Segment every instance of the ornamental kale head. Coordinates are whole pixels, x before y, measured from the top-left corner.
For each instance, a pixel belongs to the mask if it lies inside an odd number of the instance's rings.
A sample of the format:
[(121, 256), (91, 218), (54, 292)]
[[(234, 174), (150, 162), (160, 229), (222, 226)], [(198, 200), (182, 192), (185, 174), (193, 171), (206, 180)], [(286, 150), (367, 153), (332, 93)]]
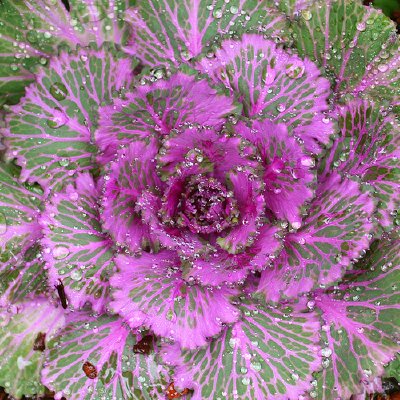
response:
[(400, 194), (400, 44), (394, 24), (377, 10), (357, 0), (67, 0), (1, 0), (0, 5), (0, 91), (2, 150), (0, 173), (0, 385), (15, 398), (53, 393), (55, 399), (82, 400), (152, 400), (161, 399), (224, 400), (338, 400), (381, 391), (384, 377), (399, 378), (400, 322)]

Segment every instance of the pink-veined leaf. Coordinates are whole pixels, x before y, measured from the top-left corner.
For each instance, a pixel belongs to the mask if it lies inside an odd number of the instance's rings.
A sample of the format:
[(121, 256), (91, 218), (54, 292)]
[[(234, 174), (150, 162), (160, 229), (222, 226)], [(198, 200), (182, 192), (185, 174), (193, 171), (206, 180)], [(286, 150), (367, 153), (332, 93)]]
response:
[(129, 50), (145, 64), (153, 66), (162, 65), (178, 65), (198, 56), (202, 53), (210, 52), (220, 37), (236, 35), (248, 31), (256, 31), (274, 38), (285, 34), (287, 23), (284, 15), (274, 9), (274, 3), (270, 0), (255, 1), (233, 0), (228, 3), (222, 0), (217, 0), (211, 4), (207, 4), (198, 0), (181, 0), (173, 2), (152, 0), (145, 0), (139, 2), (137, 7), (127, 11), (127, 19), (133, 27), (133, 39)]
[[(316, 60), (331, 78), (334, 90), (340, 94), (347, 92), (351, 93), (355, 89), (360, 93), (365, 83), (373, 92), (377, 91), (376, 101), (385, 93), (391, 98), (390, 91), (398, 98), (396, 84), (385, 89), (385, 81), (398, 74), (394, 68), (391, 75), (388, 70), (388, 61), (393, 53), (397, 57), (399, 43), (394, 23), (379, 10), (363, 6), (362, 1), (332, 0), (318, 0), (306, 9), (302, 10), (301, 16), (293, 25), (295, 43), (300, 55)], [(383, 79), (376, 76), (378, 87), (374, 89), (375, 71), (384, 70), (386, 77)]]
[(276, 218), (287, 220), (292, 224), (301, 224), (303, 207), (313, 196), (313, 191), (310, 187), (314, 180), (315, 173), (311, 170), (315, 161), (306, 154), (301, 146), (294, 138), (290, 137), (286, 128), (283, 124), (274, 124), (267, 120), (262, 121), (251, 121), (247, 124), (241, 122), (235, 126), (235, 131), (255, 146), (260, 154), (264, 170), (263, 180), (265, 185), (264, 194), (266, 207), (272, 211)]
[(316, 393), (320, 399), (328, 399), (347, 398), (354, 393), (361, 393), (377, 377), (381, 376), (384, 372), (384, 366), (395, 357), (396, 352), (400, 351), (399, 339), (400, 331), (400, 311), (399, 307), (400, 297), (399, 283), (400, 279), (400, 242), (398, 237), (390, 237), (374, 243), (366, 257), (356, 265), (355, 273), (360, 272), (355, 279), (349, 273), (348, 281), (333, 289), (330, 294), (319, 292), (315, 298), (315, 304), (322, 312), (322, 317), (325, 322), (322, 339), (326, 344), (321, 353), (324, 357), (324, 371), (319, 375)]
[(55, 391), (59, 396), (64, 395), (70, 400), (96, 400), (101, 398), (131, 400), (141, 400), (164, 399), (169, 371), (156, 360), (156, 355), (153, 351), (148, 355), (134, 352), (134, 347), (142, 337), (132, 332), (121, 319), (115, 316), (102, 316), (96, 318), (87, 313), (82, 312), (67, 315), (66, 325), (48, 345), (46, 352), (46, 365), (42, 372), (42, 382), (49, 388)]
[(11, 107), (11, 113), (7, 114), (7, 128), (4, 132), (9, 158), (16, 158), (18, 164), (22, 166), (21, 179), (40, 183), (47, 193), (51, 187), (59, 188), (76, 172), (87, 170), (93, 168), (93, 159), (96, 152), (92, 137), (98, 121), (98, 109), (101, 103), (110, 100), (113, 93), (129, 84), (132, 71), (131, 66), (132, 61), (126, 58), (122, 58), (107, 46), (99, 50), (80, 49), (77, 54), (71, 55), (65, 52), (58, 57), (52, 59), (49, 68), (41, 68), (36, 76), (37, 83), (28, 87), (26, 95), (19, 104)]
[(312, 373), (320, 369), (321, 358), (318, 354), (319, 344), (318, 332), (320, 325), (317, 314), (304, 312), (300, 305), (277, 308), (262, 307), (245, 300), (241, 307), (243, 318), (231, 327), (225, 329), (221, 335), (209, 343), (207, 347), (193, 351), (185, 350), (181, 351), (178, 346), (171, 346), (161, 349), (163, 359), (167, 364), (175, 365), (174, 382), (177, 387), (194, 389), (192, 400), (222, 399), (235, 397), (242, 400), (264, 399), (269, 398), (276, 400), (296, 400), (311, 387)]
[(113, 104), (101, 108), (100, 115), (99, 127), (96, 133), (96, 142), (103, 153), (99, 160), (103, 163), (110, 161), (115, 155), (118, 147), (138, 138), (145, 138), (151, 135), (157, 136), (169, 134), (172, 129), (178, 128), (185, 123), (195, 123), (203, 125), (208, 125), (220, 128), (224, 121), (224, 117), (240, 110), (239, 105), (225, 95), (210, 87), (205, 79), (199, 80), (194, 76), (188, 75), (182, 72), (177, 72), (167, 79), (162, 79), (155, 82), (138, 86), (123, 99), (115, 99)]
[(11, 310), (0, 309), (0, 384), (10, 395), (20, 398), (24, 395), (28, 397), (44, 394), (45, 389), (41, 382), (40, 374), (44, 361), (43, 350), (59, 328), (63, 326), (65, 317), (62, 308), (56, 308), (46, 300), (41, 297), (30, 301), (14, 304)]
[(104, 183), (104, 189), (102, 199), (103, 212), (101, 214), (102, 228), (107, 231), (118, 245), (125, 246), (133, 252), (140, 250), (143, 247), (153, 244), (153, 238), (150, 232), (150, 228), (147, 224), (143, 223), (139, 212), (137, 211), (136, 204), (143, 191), (149, 190), (156, 193), (161, 183), (156, 170), (156, 164), (155, 160), (158, 150), (158, 144), (157, 140), (153, 139), (148, 142), (138, 140), (133, 142), (128, 146), (119, 150), (116, 158), (110, 165), (108, 176)]
[(400, 127), (393, 115), (382, 115), (377, 104), (360, 100), (349, 103), (339, 109), (339, 123), (340, 133), (325, 157), (321, 160), (319, 168), (324, 175), (329, 175), (332, 171), (339, 172), (343, 175), (357, 176), (366, 184), (377, 203), (376, 216), (381, 226), (387, 230), (393, 228), (394, 212), (400, 206)]
[(157, 254), (148, 254), (144, 253), (138, 257), (120, 255), (116, 260), (119, 271), (110, 279), (111, 286), (115, 289), (113, 293), (114, 300), (111, 304), (111, 308), (122, 316), (132, 328), (144, 326), (150, 327), (157, 335), (177, 341), (184, 348), (195, 348), (206, 344), (206, 338), (214, 336), (221, 332), (223, 324), (236, 322), (240, 312), (230, 303), (230, 299), (236, 294), (235, 290), (225, 288), (216, 288), (210, 289), (196, 285), (190, 285), (182, 279), (181, 262), (176, 253), (164, 250)]
[(12, 164), (0, 163), (0, 305), (5, 306), (10, 302), (20, 300), (31, 294), (37, 294), (44, 291), (46, 287), (45, 276), (43, 276), (43, 264), (40, 258), (40, 253), (37, 243), (41, 236), (40, 227), (37, 221), (41, 209), (42, 191), (37, 185), (30, 186), (19, 181), (19, 169)]
[(68, 185), (64, 192), (55, 193), (46, 203), (45, 210), (40, 219), (44, 236), (42, 240), (44, 258), (48, 269), (49, 283), (54, 287), (63, 284), (68, 303), (75, 308), (81, 308), (88, 302), (92, 304), (93, 311), (102, 312), (109, 298), (109, 278), (114, 269), (112, 243), (111, 239), (104, 234), (101, 227), (99, 205), (100, 189), (91, 176), (86, 173), (78, 176), (74, 185)]
[(282, 297), (296, 297), (301, 293), (307, 292), (322, 285), (326, 286), (340, 280), (354, 259), (360, 256), (369, 246), (370, 236), (373, 226), (370, 221), (374, 210), (374, 205), (368, 193), (362, 193), (358, 183), (349, 179), (342, 180), (339, 174), (333, 174), (329, 179), (319, 184), (315, 197), (310, 206), (309, 213), (299, 230), (286, 236), (283, 250), (273, 264), (273, 268), (265, 270), (262, 274), (259, 289), (268, 301), (277, 301)]
[(333, 126), (329, 118), (323, 114), (329, 110), (327, 100), (330, 94), (330, 88), (329, 81), (321, 76), (320, 72), (316, 65), (307, 58), (303, 60), (278, 47), (273, 41), (267, 40), (261, 35), (247, 34), (240, 40), (228, 40), (223, 42), (221, 49), (217, 51), (214, 58), (204, 58), (199, 65), (202, 72), (210, 75), (213, 81), (224, 84), (231, 89), (232, 93), (238, 97), (243, 104), (244, 114), (248, 117), (271, 120), (275, 122), (284, 122), (290, 132), (301, 140), (308, 151), (319, 152), (322, 144), (327, 144), (330, 136), (333, 132)]
[(133, 4), (132, 0), (69, 0), (70, 11), (68, 11), (61, 0), (3, 0), (0, 4), (0, 107), (4, 102), (15, 103), (23, 95), (25, 86), (34, 80), (34, 66), (47, 64), (50, 56), (57, 55), (60, 46), (69, 47), (73, 50), (78, 46), (86, 46), (93, 42), (100, 46), (106, 41), (111, 41), (120, 45), (125, 44), (130, 36), (129, 24), (124, 19), (125, 10)]

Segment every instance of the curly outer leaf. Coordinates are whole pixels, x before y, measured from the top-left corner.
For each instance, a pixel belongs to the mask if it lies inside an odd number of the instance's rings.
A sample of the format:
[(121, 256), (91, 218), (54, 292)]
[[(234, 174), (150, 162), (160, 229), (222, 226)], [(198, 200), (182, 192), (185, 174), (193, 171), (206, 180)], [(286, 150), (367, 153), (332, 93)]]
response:
[(282, 296), (295, 298), (300, 294), (316, 288), (320, 285), (326, 286), (340, 280), (353, 260), (361, 255), (369, 246), (370, 236), (373, 226), (370, 220), (374, 209), (372, 200), (368, 194), (361, 192), (359, 184), (349, 179), (342, 180), (338, 174), (333, 174), (329, 179), (319, 185), (315, 197), (310, 206), (309, 214), (304, 221), (304, 225), (296, 232), (286, 236), (284, 249), (275, 261), (273, 269), (265, 270), (262, 274), (258, 290), (263, 293), (268, 301), (278, 301)]
[(109, 298), (109, 277), (112, 273), (114, 268), (112, 242), (101, 230), (98, 201), (100, 191), (89, 174), (82, 174), (77, 177), (75, 185), (69, 185), (64, 192), (55, 194), (46, 204), (45, 210), (40, 220), (44, 235), (42, 242), (44, 249), (44, 255), (51, 285), (56, 286), (62, 281), (69, 304), (77, 308), (83, 307), (87, 302), (91, 302), (93, 310), (102, 313)]
[(100, 46), (106, 41), (112, 41), (118, 44), (126, 44), (129, 34), (129, 27), (124, 18), (124, 12), (131, 4), (133, 0), (96, 0), (88, 2), (83, 0), (69, 0), (70, 12), (68, 12), (61, 0), (3, 0), (0, 4), (0, 107), (4, 102), (16, 103), (24, 93), (24, 88), (35, 79), (34, 67), (38, 65), (46, 65), (50, 56), (58, 54), (59, 46), (68, 46), (74, 51), (78, 45), (86, 46), (93, 41)]
[(43, 274), (43, 265), (40, 259), (39, 250), (36, 244), (41, 235), (37, 219), (40, 212), (42, 192), (37, 186), (24, 185), (18, 181), (19, 175), (19, 169), (12, 164), (0, 163), (0, 305), (5, 305), (12, 301), (23, 300), (26, 295), (42, 293), (46, 286)]
[(7, 128), (4, 133), (5, 142), (9, 149), (8, 158), (15, 158), (22, 167), (21, 179), (40, 183), (47, 193), (52, 188), (60, 188), (76, 172), (90, 170), (93, 166), (93, 159), (97, 148), (93, 145), (92, 138), (98, 119), (98, 109), (101, 103), (111, 99), (113, 92), (126, 86), (130, 81), (132, 61), (126, 58), (119, 58), (109, 47), (104, 47), (100, 50), (82, 49), (72, 56), (64, 52), (57, 58), (53, 58), (48, 69), (41, 68), (36, 77), (37, 83), (30, 86), (24, 99), (18, 105), (11, 107), (12, 112), (7, 117)]
[[(133, 352), (133, 346), (138, 343), (141, 337), (131, 332), (118, 317), (103, 316), (96, 318), (91, 316), (87, 313), (77, 313), (68, 315), (66, 325), (48, 345), (46, 352), (47, 365), (42, 372), (42, 381), (46, 386), (60, 394), (67, 396), (69, 400), (96, 400), (100, 398), (131, 400), (145, 400), (162, 399), (167, 385), (166, 381), (168, 374), (165, 368), (156, 362), (154, 352), (147, 355)], [(95, 373), (89, 377), (83, 368), (85, 363), (90, 363), (95, 369)]]
[(164, 349), (163, 358), (168, 364), (177, 365), (174, 376), (174, 383), (180, 387), (194, 389), (193, 400), (233, 398), (233, 392), (240, 400), (247, 400), (271, 398), (278, 400), (288, 399), (295, 400), (311, 386), (312, 373), (320, 368), (320, 357), (318, 353), (318, 340), (319, 320), (315, 313), (302, 313), (302, 305), (278, 309), (260, 307), (250, 302), (244, 302), (241, 308), (244, 315), (242, 320), (225, 330), (219, 338), (213, 340), (206, 348), (193, 351), (181, 351), (176, 346)]
[(45, 348), (48, 342), (59, 328), (64, 325), (64, 314), (62, 308), (57, 308), (43, 299), (36, 299), (31, 301), (22, 303), (18, 303), (13, 306), (15, 313), (6, 312), (3, 308), (0, 312), (0, 386), (4, 387), (7, 393), (19, 398), (25, 395), (30, 397), (36, 394), (43, 394), (45, 389), (41, 383), (40, 374), (44, 361), (43, 351), (37, 346), (38, 334), (46, 334), (42, 344)]
[(248, 31), (260, 31), (273, 37), (285, 34), (287, 24), (285, 16), (273, 9), (274, 5), (271, 0), (252, 0), (248, 1), (240, 0), (234, 0), (229, 2), (218, 0), (211, 4), (207, 4), (198, 0), (181, 0), (173, 2), (150, 0), (139, 1), (137, 8), (127, 11), (127, 18), (133, 28), (133, 41), (131, 51), (140, 58), (143, 63), (151, 66), (164, 65), (178, 65), (211, 50), (220, 37), (238, 34)]
[(347, 398), (352, 394), (363, 389), (363, 384), (370, 382), (376, 377), (382, 375), (384, 371), (384, 365), (391, 361), (400, 349), (399, 341), (400, 327), (400, 243), (399, 239), (386, 239), (379, 242), (375, 242), (366, 258), (360, 264), (359, 276), (347, 283), (342, 284), (330, 294), (318, 294), (315, 300), (315, 305), (321, 309), (323, 318), (325, 322), (323, 339), (327, 345), (321, 352), (325, 359), (323, 363), (325, 368), (318, 378), (317, 394), (320, 399), (328, 399)]

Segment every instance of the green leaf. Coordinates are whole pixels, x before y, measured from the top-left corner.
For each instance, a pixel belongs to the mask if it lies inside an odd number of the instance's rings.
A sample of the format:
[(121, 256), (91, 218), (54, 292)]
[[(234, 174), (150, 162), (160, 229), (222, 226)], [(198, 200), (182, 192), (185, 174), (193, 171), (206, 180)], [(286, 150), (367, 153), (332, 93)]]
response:
[(42, 271), (43, 266), (40, 257), (37, 242), (40, 237), (40, 227), (37, 221), (41, 206), (42, 190), (37, 186), (28, 186), (19, 182), (19, 169), (12, 164), (0, 163), (0, 305), (6, 305), (10, 302), (24, 299), (27, 294), (37, 294), (43, 292), (46, 286)]
[(11, 107), (12, 113), (7, 114), (7, 128), (4, 133), (6, 146), (11, 149), (8, 153), (9, 158), (17, 157), (17, 163), (23, 166), (22, 179), (40, 183), (47, 194), (51, 187), (60, 188), (74, 173), (92, 169), (94, 165), (94, 157), (97, 150), (93, 144), (93, 135), (97, 125), (99, 105), (105, 102), (109, 102), (115, 92), (127, 86), (130, 82), (132, 59), (124, 58), (109, 46), (104, 46), (99, 50), (81, 49), (75, 54), (62, 53), (58, 58), (53, 58), (48, 69), (42, 68), (36, 76), (37, 83), (28, 88), (26, 97), (17, 105)]
[(383, 15), (381, 11), (365, 7), (359, 2), (344, 0), (318, 0), (312, 6), (302, 11), (300, 19), (293, 23), (293, 32), (296, 46), (301, 56), (306, 56), (317, 61), (331, 78), (334, 89), (339, 92), (351, 92), (361, 83), (369, 70), (373, 71), (386, 63), (391, 54), (396, 56), (398, 52), (398, 44), (396, 31), (393, 22)]
[(45, 300), (40, 299), (30, 302), (15, 304), (16, 314), (11, 314), (3, 310), (0, 313), (0, 386), (4, 387), (7, 393), (15, 397), (19, 398), (25, 395), (30, 397), (36, 394), (43, 394), (45, 389), (42, 385), (40, 379), (40, 374), (44, 360), (43, 353), (40, 349), (35, 350), (34, 346), (37, 341), (39, 333), (45, 333), (45, 344), (64, 323), (64, 315), (60, 308), (56, 308)]
[(105, 41), (111, 41), (120, 44), (126, 44), (130, 29), (124, 19), (124, 13), (127, 8), (133, 5), (133, 0), (96, 0), (89, 3), (83, 0), (70, 0), (71, 12), (67, 11), (61, 0), (1, 0), (0, 5), (0, 106), (6, 102), (14, 104), (23, 96), (25, 87), (34, 80), (34, 67), (38, 65), (47, 65), (50, 55), (57, 55), (60, 47), (69, 47), (74, 50), (78, 46), (86, 46), (93, 41), (99, 46)]
[[(70, 400), (96, 400), (101, 399), (146, 400), (163, 399), (167, 382), (165, 378), (167, 374), (166, 369), (157, 363), (153, 352), (147, 355), (135, 353), (132, 347), (140, 341), (140, 336), (133, 334), (118, 317), (101, 316), (97, 318), (85, 313), (77, 313), (68, 315), (67, 324), (49, 344), (46, 356), (47, 364), (42, 373), (43, 383), (49, 388), (65, 395)], [(88, 361), (96, 370), (91, 379), (86, 374), (83, 367)]]
[(138, 2), (137, 9), (130, 10), (127, 14), (127, 19), (131, 22), (133, 29), (134, 41), (132, 48), (143, 63), (155, 66), (162, 64), (176, 66), (198, 56), (202, 53), (212, 52), (214, 45), (223, 37), (241, 34), (248, 31), (258, 31), (270, 37), (280, 36), (288, 32), (286, 17), (274, 9), (274, 2), (270, 0), (233, 0), (229, 2), (218, 0), (212, 3), (206, 1), (182, 0), (172, 2), (164, 0), (143, 0)]
[[(391, 361), (400, 349), (398, 341), (400, 330), (400, 242), (398, 238), (387, 238), (373, 244), (366, 258), (359, 262), (356, 278), (347, 283), (341, 285), (330, 294), (324, 294), (316, 298), (316, 306), (322, 310), (322, 316), (325, 321), (322, 339), (326, 346), (321, 353), (325, 358), (323, 362), (324, 370), (319, 376), (315, 396), (324, 400), (343, 398), (349, 398), (352, 394), (362, 392), (364, 382), (368, 382), (384, 374), (384, 365)], [(349, 273), (348, 280), (353, 277)]]
[[(176, 345), (165, 348), (163, 357), (165, 362), (177, 366), (174, 375), (174, 381), (181, 387), (194, 389), (193, 400), (238, 399), (242, 400), (267, 399), (296, 399), (311, 387), (312, 373), (320, 369), (320, 358), (318, 351), (319, 330), (320, 326), (318, 316), (314, 313), (303, 312), (303, 306), (299, 304), (284, 308), (261, 307), (246, 300), (241, 307), (243, 319), (224, 331), (220, 337), (212, 341), (207, 347), (191, 351), (181, 351)], [(231, 396), (234, 392), (237, 397)]]
[(396, 357), (391, 363), (390, 361), (389, 365), (385, 368), (385, 376), (395, 378), (399, 383), (400, 381), (400, 356), (398, 353)]

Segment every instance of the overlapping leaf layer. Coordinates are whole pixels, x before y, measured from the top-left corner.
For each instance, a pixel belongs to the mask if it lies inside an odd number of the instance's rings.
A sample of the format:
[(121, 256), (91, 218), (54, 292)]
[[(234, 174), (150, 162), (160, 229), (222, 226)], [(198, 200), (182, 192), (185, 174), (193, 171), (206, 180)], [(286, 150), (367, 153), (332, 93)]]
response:
[(399, 132), (399, 42), (393, 24), (380, 12), (355, 0), (217, 0), (212, 2), (201, 0), (69, 0), (4, 0), (0, 4), (0, 126), (2, 141), (0, 171), (0, 385), (15, 398), (53, 391), (56, 399), (97, 400), (213, 399), (246, 400), (346, 399), (380, 389), (381, 376), (398, 377), (400, 302), (399, 195), (400, 191)]

